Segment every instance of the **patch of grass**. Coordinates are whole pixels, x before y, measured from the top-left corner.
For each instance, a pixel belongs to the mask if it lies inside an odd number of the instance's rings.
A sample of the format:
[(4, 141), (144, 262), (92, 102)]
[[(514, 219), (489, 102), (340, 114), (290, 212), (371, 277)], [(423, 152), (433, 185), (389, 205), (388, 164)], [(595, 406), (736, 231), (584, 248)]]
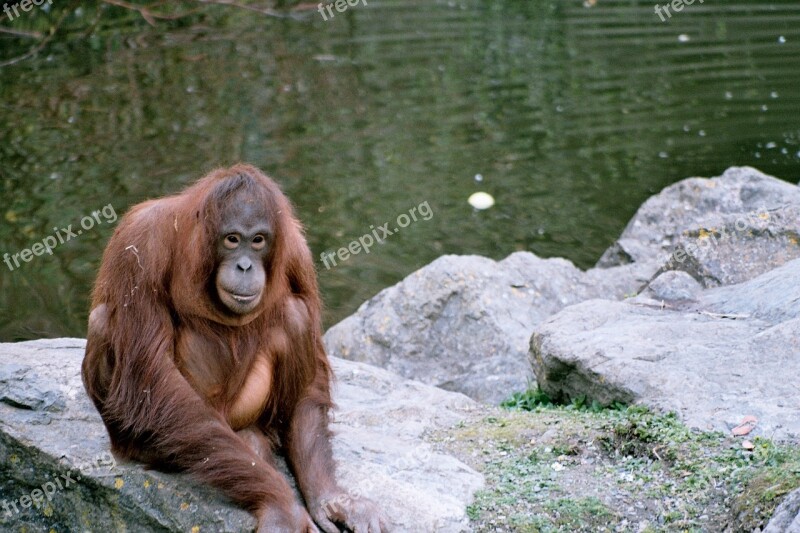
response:
[(691, 431), (679, 421), (674, 413), (662, 414), (653, 413), (645, 407), (637, 406), (631, 406), (623, 411), (617, 416), (612, 416), (611, 425), (611, 431), (601, 439), (608, 450), (613, 451), (623, 456), (644, 457), (656, 460), (675, 461), (682, 446), (691, 440), (693, 436)]
[(676, 531), (749, 531), (765, 525), (783, 496), (800, 485), (800, 447), (754, 438), (755, 450), (744, 450), (741, 440), (720, 433), (695, 431), (682, 424), (674, 414), (658, 414), (640, 406), (594, 410), (585, 403), (557, 406), (535, 389), (513, 396), (506, 410), (485, 409), (458, 428), (447, 433), (444, 443), (448, 450), (484, 473), (487, 484), (467, 510), (473, 532), (521, 532), (646, 531), (650, 533)]
[(572, 531), (589, 528), (594, 529), (618, 521), (618, 517), (602, 502), (595, 497), (577, 499), (563, 498), (548, 503), (544, 506), (554, 524), (558, 528)]
[(584, 395), (574, 398), (568, 403), (559, 403), (552, 401), (550, 397), (537, 385), (536, 387), (529, 387), (526, 391), (513, 393), (511, 397), (501, 403), (501, 407), (514, 410), (534, 411), (539, 408), (544, 407), (550, 407), (558, 405), (581, 411), (598, 412), (605, 410), (621, 410), (627, 408), (623, 403), (615, 402), (608, 406), (604, 406), (596, 400), (592, 400)]
[(519, 410), (532, 411), (539, 407), (547, 407), (553, 404), (548, 395), (538, 387), (529, 389), (523, 392), (516, 392), (509, 398), (501, 403), (501, 407), (508, 409), (515, 409)]

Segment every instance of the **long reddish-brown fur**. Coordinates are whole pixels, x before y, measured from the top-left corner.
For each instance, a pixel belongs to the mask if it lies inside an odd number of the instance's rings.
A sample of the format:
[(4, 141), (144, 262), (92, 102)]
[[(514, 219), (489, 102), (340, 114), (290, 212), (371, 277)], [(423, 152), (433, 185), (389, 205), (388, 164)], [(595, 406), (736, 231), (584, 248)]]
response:
[[(103, 311), (92, 315), (82, 373), (85, 386), (105, 422), (115, 452), (160, 468), (185, 470), (225, 492), (235, 502), (257, 514), (274, 507), (289, 513), (295, 504), (291, 489), (264, 454), (260, 454), (230, 425), (227, 415), (259, 355), (267, 355), (273, 373), (267, 403), (254, 425), (268, 441), (280, 438), (301, 491), (306, 495), (336, 491), (326, 418), (332, 405), (330, 391), (331, 372), (321, 337), (321, 307), (313, 261), (291, 206), (276, 184), (252, 166), (239, 165), (214, 171), (177, 195), (138, 204), (122, 220), (106, 248), (93, 294), (92, 307)], [(275, 239), (266, 264), (266, 290), (257, 310), (242, 317), (222, 312), (209, 295), (221, 209), (234, 190), (243, 190), (270, 213)], [(202, 395), (182, 364), (204, 369), (219, 382), (219, 388)], [(185, 363), (175, 343), (187, 331), (192, 339), (202, 339), (189, 352), (193, 360)]]

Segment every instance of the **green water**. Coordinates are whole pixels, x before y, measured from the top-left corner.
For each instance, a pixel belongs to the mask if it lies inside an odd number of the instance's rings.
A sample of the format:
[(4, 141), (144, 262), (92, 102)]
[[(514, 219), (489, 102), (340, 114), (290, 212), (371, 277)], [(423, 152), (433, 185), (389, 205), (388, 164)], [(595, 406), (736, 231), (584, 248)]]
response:
[[(604, 1), (588, 9), (579, 1), (447, 1), (371, 0), (325, 22), (314, 10), (297, 19), (277, 20), (238, 10), (211, 9), (209, 18), (152, 29), (125, 14), (88, 39), (74, 31), (30, 60), (0, 70), (0, 253), (14, 254), (49, 236), (110, 204), (117, 215), (138, 201), (177, 190), (211, 168), (242, 160), (254, 163), (278, 180), (296, 205), (315, 256), (344, 247), (376, 228), (427, 202), (433, 216), (417, 218), (366, 253), (357, 253), (329, 268), (317, 260), (329, 325), (353, 312), (361, 302), (444, 253), (479, 254), (499, 259), (519, 249), (568, 258), (584, 268), (593, 265), (645, 198), (683, 177), (717, 175), (730, 165), (751, 165), (795, 183), (800, 179), (800, 3), (719, 1), (693, 4), (663, 23), (654, 12), (654, 2)], [(84, 335), (88, 293), (113, 222), (99, 214), (90, 229), (12, 271), (0, 262), (0, 340)], [(5, 59), (25, 50), (25, 42), (0, 33), (0, 56)], [(497, 205), (478, 213), (466, 201), (477, 190), (493, 194)], [(4, 28), (28, 28), (46, 14), (33, 11), (20, 21), (0, 20)], [(80, 12), (69, 22), (79, 28), (91, 14)]]

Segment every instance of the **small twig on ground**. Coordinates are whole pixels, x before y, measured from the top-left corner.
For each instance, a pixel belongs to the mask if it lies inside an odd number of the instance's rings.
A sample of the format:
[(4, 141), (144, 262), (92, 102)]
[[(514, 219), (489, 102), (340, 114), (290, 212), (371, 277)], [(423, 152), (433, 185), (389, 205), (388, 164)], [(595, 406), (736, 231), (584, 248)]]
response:
[(717, 313), (706, 311), (699, 311), (699, 314), (707, 316), (714, 318), (727, 319), (743, 319), (750, 318), (750, 315), (739, 314)]

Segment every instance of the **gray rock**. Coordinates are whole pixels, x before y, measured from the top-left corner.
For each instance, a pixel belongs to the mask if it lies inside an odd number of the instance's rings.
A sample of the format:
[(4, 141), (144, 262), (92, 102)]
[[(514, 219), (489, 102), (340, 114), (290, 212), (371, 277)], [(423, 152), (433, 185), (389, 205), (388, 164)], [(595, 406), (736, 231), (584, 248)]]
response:
[(742, 314), (762, 320), (773, 325), (782, 323), (800, 317), (800, 260), (795, 260), (781, 267), (766, 273), (748, 282), (733, 286), (719, 288), (705, 293), (702, 300), (716, 312), (728, 314)]
[(667, 270), (685, 270), (707, 287), (740, 283), (800, 256), (800, 188), (747, 167), (728, 169), (721, 177), (710, 179), (690, 178), (668, 187), (645, 202), (630, 221), (620, 238), (602, 256), (597, 266), (606, 267), (635, 263), (651, 269), (654, 277)]
[[(237, 532), (252, 531), (255, 521), (248, 513), (232, 506), (212, 489), (195, 483), (185, 475), (147, 471), (140, 464), (118, 462), (110, 455), (108, 438), (103, 424), (84, 391), (79, 372), (86, 342), (80, 339), (59, 339), (0, 345), (0, 506), (8, 504), (8, 512), (0, 509), (0, 530), (61, 531), (193, 531)], [(447, 428), (461, 421), (475, 405), (468, 397), (405, 380), (386, 371), (357, 363), (332, 359), (337, 376), (334, 450), (340, 482), (355, 496), (362, 494), (379, 502), (397, 531), (462, 531), (467, 525), (466, 506), (483, 483), (483, 477), (452, 457), (435, 451), (423, 440), (423, 433), (436, 428)], [(44, 501), (37, 510), (28, 499), (32, 495)], [(44, 497), (44, 486), (51, 498)]]
[(697, 280), (688, 273), (681, 271), (666, 271), (649, 283), (642, 295), (643, 296), (652, 299), (670, 302), (691, 301), (695, 300), (701, 292), (703, 288)]
[(800, 206), (785, 206), (780, 208), (764, 210), (750, 214), (734, 215), (710, 215), (704, 218), (704, 223), (683, 231), (672, 253), (662, 261), (662, 265), (657, 274), (670, 270), (681, 270), (687, 272), (706, 287), (712, 287), (741, 283), (800, 256)]
[(384, 367), (403, 376), (449, 390), (458, 391), (480, 401), (498, 403), (515, 391), (524, 390), (533, 378), (526, 360), (528, 340), (535, 325), (565, 306), (596, 297), (621, 298), (637, 289), (646, 279), (638, 275), (637, 265), (583, 272), (568, 261), (561, 259), (541, 259), (530, 253), (520, 251), (499, 262), (476, 256), (444, 256), (380, 293), (360, 307), (358, 311), (330, 329), (324, 337), (330, 355)]
[(338, 475), (342, 485), (355, 493), (361, 493), (379, 503), (389, 516), (396, 531), (463, 531), (468, 525), (466, 509), (476, 491), (483, 487), (483, 476), (453, 457), (437, 452), (425, 442), (423, 435), (435, 428), (450, 428), (464, 420), (467, 412), (475, 409), (475, 403), (465, 396), (401, 378), (395, 374), (369, 365), (331, 358), (337, 378), (335, 424), (334, 454), (338, 464)]
[(754, 433), (777, 438), (795, 438), (800, 436), (800, 390), (795, 379), (786, 378), (800, 375), (800, 260), (796, 260), (743, 284), (703, 291), (694, 303), (671, 304), (642, 297), (624, 302), (593, 300), (569, 307), (538, 327), (531, 339), (530, 360), (539, 384), (553, 398), (569, 399), (585, 395), (606, 405), (615, 402), (642, 403), (664, 410), (674, 411), (690, 425), (703, 429), (731, 430), (746, 415), (755, 415), (760, 420)]
[(786, 496), (773, 515), (773, 516), (762, 533), (800, 533), (800, 488)]

